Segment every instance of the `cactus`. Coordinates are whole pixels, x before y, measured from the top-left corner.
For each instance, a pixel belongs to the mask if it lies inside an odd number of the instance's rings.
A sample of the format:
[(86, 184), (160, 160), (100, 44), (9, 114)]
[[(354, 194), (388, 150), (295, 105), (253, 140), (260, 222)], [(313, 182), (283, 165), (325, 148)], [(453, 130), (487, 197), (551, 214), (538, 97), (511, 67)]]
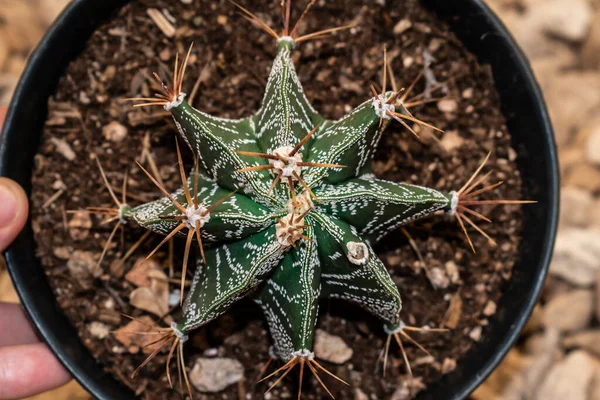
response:
[[(92, 210), (118, 222), (110, 237), (109, 242), (120, 225), (132, 222), (165, 237), (148, 258), (174, 236), (186, 238), (181, 293), (192, 242), (197, 241), (200, 251), (192, 284), (183, 305), (183, 317), (168, 328), (161, 328), (160, 348), (143, 363), (142, 367), (163, 348), (170, 346), (166, 375), (171, 383), (169, 364), (174, 355), (185, 373), (183, 344), (191, 332), (220, 316), (239, 299), (249, 295), (264, 310), (273, 342), (272, 355), (286, 364), (266, 378), (282, 373), (273, 387), (296, 366), (300, 366), (300, 381), (305, 365), (327, 390), (317, 372), (322, 371), (334, 377), (314, 359), (313, 345), (319, 298), (340, 298), (361, 306), (379, 318), (388, 337), (385, 352), (385, 361), (392, 338), (402, 347), (401, 337), (415, 343), (408, 333), (419, 329), (406, 326), (401, 317), (402, 303), (397, 287), (372, 247), (383, 237), (409, 222), (443, 211), (455, 216), (468, 239), (466, 223), (492, 240), (471, 218), (488, 219), (469, 207), (490, 202), (473, 198), (496, 187), (492, 185), (476, 190), (489, 175), (477, 178), (486, 160), (462, 189), (447, 193), (424, 187), (380, 180), (373, 175), (371, 161), (380, 139), (391, 122), (398, 121), (416, 136), (409, 123), (435, 128), (413, 117), (409, 109), (425, 102), (408, 99), (414, 84), (407, 90), (387, 90), (388, 69), (384, 51), (383, 90), (372, 88), (373, 96), (338, 121), (325, 120), (311, 105), (296, 74), (291, 54), (296, 44), (346, 27), (331, 29), (304, 36), (297, 36), (297, 26), (289, 29), (290, 5), (288, 0), (284, 5), (284, 28), (281, 36), (254, 15), (237, 4), (246, 18), (276, 38), (278, 52), (269, 77), (261, 110), (251, 117), (235, 120), (214, 117), (193, 108), (182, 91), (183, 79), (191, 49), (181, 64), (176, 60), (172, 88), (155, 76), (163, 92), (152, 98), (131, 99), (143, 102), (135, 106), (160, 106), (171, 113), (180, 135), (195, 156), (195, 166), (189, 177), (185, 173), (178, 144), (177, 151), (182, 187), (171, 195), (148, 171), (139, 165), (164, 195), (162, 199), (133, 208), (117, 198), (101, 169), (101, 173), (118, 208)], [(493, 204), (519, 204), (525, 202), (508, 200)], [(184, 372), (184, 377), (191, 395), (190, 385)]]

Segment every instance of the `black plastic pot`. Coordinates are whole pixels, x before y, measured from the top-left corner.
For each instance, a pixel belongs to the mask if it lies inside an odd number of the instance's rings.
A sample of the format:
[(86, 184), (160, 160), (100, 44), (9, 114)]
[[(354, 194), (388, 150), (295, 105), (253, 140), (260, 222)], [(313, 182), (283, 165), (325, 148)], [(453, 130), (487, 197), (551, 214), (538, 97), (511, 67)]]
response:
[[(526, 190), (525, 197), (540, 201), (537, 205), (525, 208), (523, 239), (510, 284), (498, 305), (498, 312), (491, 320), (483, 341), (461, 361), (457, 369), (419, 395), (419, 399), (464, 399), (490, 374), (510, 348), (525, 324), (540, 293), (552, 252), (557, 222), (559, 177), (555, 144), (544, 101), (526, 59), (497, 17), (479, 0), (422, 0), (423, 4), (448, 23), (470, 51), (478, 57), (481, 63), (491, 65), (497, 89), (501, 96), (503, 108), (518, 156), (518, 163)], [(34, 157), (38, 148), (47, 111), (47, 99), (54, 93), (58, 79), (64, 72), (69, 62), (77, 56), (94, 30), (129, 0), (74, 0), (49, 31), (31, 58), (14, 96), (1, 137), (0, 156), (0, 175), (15, 179), (30, 193)], [(58, 307), (39, 261), (34, 252), (36, 244), (29, 224), (6, 253), (7, 264), (20, 298), (32, 321), (56, 355), (73, 375), (91, 394), (100, 399), (126, 399), (134, 397), (129, 390), (103, 371), (78, 338), (77, 333)]]

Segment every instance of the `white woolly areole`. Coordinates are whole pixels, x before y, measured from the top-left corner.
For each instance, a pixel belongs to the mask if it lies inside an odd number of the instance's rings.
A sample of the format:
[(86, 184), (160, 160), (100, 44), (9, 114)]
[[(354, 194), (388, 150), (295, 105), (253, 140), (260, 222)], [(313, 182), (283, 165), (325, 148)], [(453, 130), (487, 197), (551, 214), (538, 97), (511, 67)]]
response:
[(295, 148), (288, 146), (283, 146), (273, 151), (273, 154), (279, 157), (281, 160), (269, 160), (269, 163), (273, 166), (272, 173), (274, 175), (278, 175), (281, 171), (282, 178), (286, 178), (291, 177), (295, 180), (294, 175), (294, 171), (299, 177), (303, 168), (297, 165), (298, 162), (302, 162), (302, 158), (298, 151), (295, 155), (290, 157), (289, 155)]
[(457, 213), (456, 212), (459, 202), (459, 196), (458, 192), (454, 191), (450, 192), (450, 193), (452, 196), (450, 209), (447, 213), (448, 215), (453, 216)]
[(314, 360), (315, 356), (314, 352), (311, 351), (306, 349), (302, 349), (300, 350), (292, 353), (292, 358), (302, 358), (306, 359), (310, 361)]
[(202, 228), (205, 224), (209, 222), (210, 218), (210, 214), (207, 208), (200, 204), (196, 209), (194, 205), (186, 207), (186, 220), (185, 222), (187, 227), (192, 230), (196, 228), (196, 223), (199, 222), (199, 227)]
[(118, 217), (121, 224), (126, 225), (128, 221), (127, 220), (124, 215), (126, 211), (130, 209), (130, 206), (126, 203), (121, 205), (118, 211)]
[(281, 36), (277, 41), (277, 43), (284, 42), (288, 42), (292, 44), (292, 46), (295, 46), (295, 40), (290, 36)]
[(186, 96), (186, 94), (182, 92), (178, 95), (176, 99), (166, 104), (165, 104), (164, 108), (165, 110), (170, 112), (172, 109), (177, 107), (182, 104)]
[(311, 197), (310, 193), (306, 191), (301, 194), (296, 196), (296, 202), (294, 205), (293, 199), (290, 199), (286, 205), (286, 208), (289, 213), (293, 213), (299, 216), (304, 214), (308, 211), (314, 209), (314, 204)]
[(369, 257), (369, 253), (368, 248), (365, 243), (355, 242), (348, 242), (346, 246), (348, 251), (347, 256), (348, 260), (352, 263), (356, 265), (365, 265)]
[(177, 324), (173, 321), (170, 326), (171, 328), (174, 332), (176, 336), (180, 341), (181, 345), (182, 344), (188, 341), (189, 337), (184, 333), (177, 329)]
[(394, 104), (387, 104), (388, 99), (386, 95), (381, 95), (381, 94), (372, 100), (372, 104), (374, 109), (377, 116), (384, 119), (391, 119), (392, 117), (388, 115), (388, 111), (391, 112), (395, 112), (395, 108)]
[(304, 233), (304, 219), (298, 220), (298, 216), (293, 213), (291, 213), (280, 219), (276, 226), (276, 241), (280, 244), (282, 248), (287, 248), (295, 244), (299, 240), (301, 239)]
[(384, 330), (387, 335), (393, 335), (402, 332), (406, 326), (406, 325), (401, 319), (399, 326), (396, 328), (392, 330), (391, 330), (385, 326), (384, 325)]

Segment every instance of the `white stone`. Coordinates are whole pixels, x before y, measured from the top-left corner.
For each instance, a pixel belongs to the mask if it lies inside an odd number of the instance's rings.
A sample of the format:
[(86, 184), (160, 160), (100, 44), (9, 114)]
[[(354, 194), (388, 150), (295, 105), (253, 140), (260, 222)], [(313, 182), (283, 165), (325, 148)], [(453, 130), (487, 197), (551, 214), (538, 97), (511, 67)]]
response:
[(591, 290), (578, 289), (568, 292), (561, 293), (552, 298), (543, 309), (543, 323), (548, 328), (554, 328), (561, 332), (573, 332), (587, 327), (591, 320), (593, 312), (593, 294)]
[(588, 394), (590, 390), (595, 376), (598, 371), (598, 362), (583, 351), (574, 351), (568, 355), (565, 359), (555, 364), (549, 371), (535, 395), (534, 400), (565, 400), (569, 399), (576, 400), (582, 400), (589, 399)]
[(600, 329), (593, 329), (589, 330), (577, 332), (572, 335), (565, 337), (562, 342), (564, 347), (571, 348), (580, 348), (600, 357)]
[(596, 71), (573, 72), (561, 70), (548, 73), (541, 71), (535, 71), (538, 77), (548, 104), (550, 114), (556, 133), (556, 139), (559, 146), (565, 146), (572, 140), (575, 133), (589, 126), (591, 118), (597, 116), (600, 105), (600, 80)]
[(317, 358), (336, 364), (343, 364), (351, 359), (353, 355), (353, 350), (345, 343), (343, 339), (338, 336), (332, 335), (322, 330), (317, 329), (315, 337), (314, 351)]
[[(525, 356), (516, 349), (512, 349), (503, 360), (501, 364), (487, 380), (473, 393), (472, 398), (475, 400), (513, 400), (524, 399), (522, 392), (524, 385), (523, 373), (528, 369), (531, 364), (531, 358)], [(513, 393), (518, 393), (518, 396), (514, 396)]]
[(600, 229), (600, 198), (598, 198), (593, 201), (592, 207), (591, 205), (590, 218), (589, 216), (590, 224), (595, 228)]
[[(593, 19), (591, 30), (586, 40), (583, 44), (581, 51), (581, 58), (583, 67), (589, 69), (600, 68), (600, 9), (597, 8), (596, 13)], [(600, 3), (596, 4), (600, 5)]]
[(201, 392), (210, 393), (214, 393), (222, 391), (227, 387), (240, 381), (244, 376), (244, 367), (238, 360), (229, 358), (198, 358), (195, 363), (193, 368), (189, 375), (190, 381), (195, 388)]
[(574, 187), (569, 187), (562, 188), (561, 193), (560, 218), (560, 225), (561, 229), (571, 226), (587, 226), (589, 222), (590, 211), (593, 200), (591, 193), (589, 191)]
[(590, 4), (587, 0), (546, 0), (536, 7), (536, 12), (541, 20), (544, 31), (553, 36), (573, 42), (579, 42), (584, 40), (589, 32), (593, 15), (593, 10)]
[(575, 285), (586, 287), (592, 286), (595, 280), (596, 273), (600, 271), (600, 230), (596, 229), (570, 229), (559, 232), (550, 269), (550, 273), (560, 277)]
[(600, 124), (596, 124), (593, 131), (587, 141), (586, 152), (586, 156), (587, 160), (596, 165), (600, 167)]
[(473, 395), (473, 400), (516, 400), (533, 399), (534, 394), (550, 368), (558, 359), (559, 334), (554, 330), (547, 330), (545, 334), (535, 338), (538, 343), (535, 354), (524, 354), (515, 348), (509, 352), (501, 364), (486, 381)]
[(526, 398), (531, 399), (547, 373), (552, 364), (559, 359), (561, 352), (558, 350), (559, 346), (559, 334), (556, 330), (548, 329), (541, 338), (538, 351), (534, 356), (529, 358), (531, 361), (530, 365), (523, 371), (523, 384), (520, 392), (525, 394), (517, 397), (518, 390), (512, 390), (515, 395), (511, 398), (517, 399)]
[(600, 273), (596, 273), (596, 278), (595, 301), (595, 305), (596, 319), (600, 321)]
[(502, 16), (503, 23), (508, 27), (510, 31), (516, 38), (519, 44), (523, 49), (529, 58), (533, 60), (542, 57), (546, 57), (552, 54), (556, 51), (556, 43), (544, 33), (543, 27), (543, 22), (537, 14), (537, 8), (529, 8), (526, 13), (512, 12), (504, 12)]

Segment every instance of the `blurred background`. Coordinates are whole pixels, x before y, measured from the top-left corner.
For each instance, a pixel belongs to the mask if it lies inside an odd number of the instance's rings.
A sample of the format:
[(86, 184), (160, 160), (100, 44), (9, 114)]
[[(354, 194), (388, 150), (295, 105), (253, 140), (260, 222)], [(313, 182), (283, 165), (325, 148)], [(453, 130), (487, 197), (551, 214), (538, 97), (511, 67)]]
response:
[[(529, 58), (546, 98), (554, 126), (561, 159), (562, 189), (560, 230), (550, 274), (543, 296), (517, 346), (511, 351), (497, 371), (472, 395), (476, 400), (524, 399), (547, 400), (600, 400), (600, 86), (600, 0), (486, 0), (507, 25)], [(69, 0), (0, 0), (0, 107), (7, 106), (29, 54), (43, 35), (47, 27), (64, 7)], [(73, 383), (57, 391), (36, 397), (35, 400), (65, 400), (91, 398), (77, 384)], [(0, 301), (18, 302), (17, 298), (0, 257)]]

